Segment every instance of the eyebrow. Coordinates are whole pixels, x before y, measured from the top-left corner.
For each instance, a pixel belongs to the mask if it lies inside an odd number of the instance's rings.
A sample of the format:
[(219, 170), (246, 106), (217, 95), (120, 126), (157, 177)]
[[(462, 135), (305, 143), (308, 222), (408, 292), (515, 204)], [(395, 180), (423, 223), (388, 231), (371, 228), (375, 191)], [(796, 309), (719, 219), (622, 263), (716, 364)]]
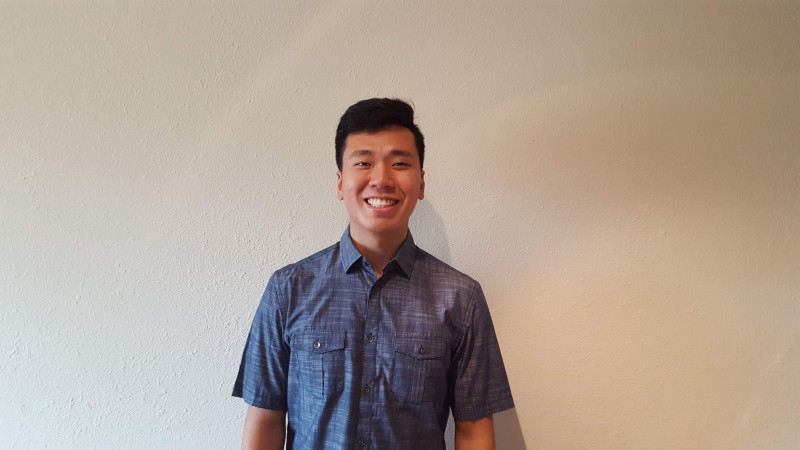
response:
[[(359, 157), (372, 156), (374, 151), (365, 149), (363, 150), (356, 150), (351, 153), (348, 159)], [(402, 157), (413, 158), (413, 154), (410, 151), (397, 149), (390, 152), (390, 156), (397, 156)]]

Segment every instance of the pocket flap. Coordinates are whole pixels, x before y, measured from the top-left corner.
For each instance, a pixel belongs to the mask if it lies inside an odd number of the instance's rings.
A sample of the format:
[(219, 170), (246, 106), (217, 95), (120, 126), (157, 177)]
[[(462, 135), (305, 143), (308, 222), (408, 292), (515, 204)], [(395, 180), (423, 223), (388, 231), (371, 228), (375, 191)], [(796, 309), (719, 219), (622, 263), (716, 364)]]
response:
[(332, 331), (314, 332), (310, 332), (294, 335), (290, 343), (290, 347), (294, 350), (306, 351), (316, 353), (324, 353), (345, 348), (345, 331)]
[(445, 355), (447, 346), (445, 342), (441, 339), (428, 337), (397, 336), (395, 340), (395, 351), (417, 359), (440, 359)]

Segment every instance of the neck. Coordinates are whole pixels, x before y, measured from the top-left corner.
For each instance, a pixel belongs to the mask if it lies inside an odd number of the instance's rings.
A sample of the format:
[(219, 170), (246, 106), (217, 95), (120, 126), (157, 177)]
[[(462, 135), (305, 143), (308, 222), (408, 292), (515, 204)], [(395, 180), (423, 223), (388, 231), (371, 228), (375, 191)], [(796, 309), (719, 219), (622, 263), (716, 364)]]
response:
[(351, 227), (350, 236), (352, 241), (357, 250), (367, 259), (377, 277), (381, 277), (384, 266), (394, 258), (402, 245), (408, 233), (407, 228), (404, 234), (389, 235), (390, 234), (354, 233)]

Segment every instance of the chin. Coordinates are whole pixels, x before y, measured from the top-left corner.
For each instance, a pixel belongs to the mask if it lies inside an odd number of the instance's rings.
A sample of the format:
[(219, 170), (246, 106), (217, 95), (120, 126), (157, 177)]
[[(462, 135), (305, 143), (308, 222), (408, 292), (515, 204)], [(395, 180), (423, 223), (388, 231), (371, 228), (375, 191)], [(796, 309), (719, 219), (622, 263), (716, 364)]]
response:
[(378, 234), (391, 234), (403, 231), (408, 227), (404, 227), (390, 224), (375, 224), (367, 228), (372, 232)]

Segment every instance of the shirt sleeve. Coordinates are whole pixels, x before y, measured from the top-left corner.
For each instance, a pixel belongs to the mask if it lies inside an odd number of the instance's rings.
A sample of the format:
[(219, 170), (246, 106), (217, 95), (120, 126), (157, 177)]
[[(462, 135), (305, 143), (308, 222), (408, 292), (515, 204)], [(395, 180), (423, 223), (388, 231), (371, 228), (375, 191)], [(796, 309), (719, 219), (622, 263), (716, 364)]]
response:
[(287, 411), (287, 379), (289, 367), (290, 351), (283, 338), (285, 322), (285, 311), (281, 303), (279, 284), (274, 274), (270, 279), (254, 318), (245, 346), (238, 374), (232, 395), (241, 398), (247, 403), (253, 406), (266, 409)]
[(477, 283), (471, 296), (468, 310), (465, 316), (466, 326), (463, 336), (454, 356), (454, 377), (452, 381), (450, 404), (454, 420), (476, 420), (513, 407), (514, 405), (504, 365), (489, 310), (481, 287)]

